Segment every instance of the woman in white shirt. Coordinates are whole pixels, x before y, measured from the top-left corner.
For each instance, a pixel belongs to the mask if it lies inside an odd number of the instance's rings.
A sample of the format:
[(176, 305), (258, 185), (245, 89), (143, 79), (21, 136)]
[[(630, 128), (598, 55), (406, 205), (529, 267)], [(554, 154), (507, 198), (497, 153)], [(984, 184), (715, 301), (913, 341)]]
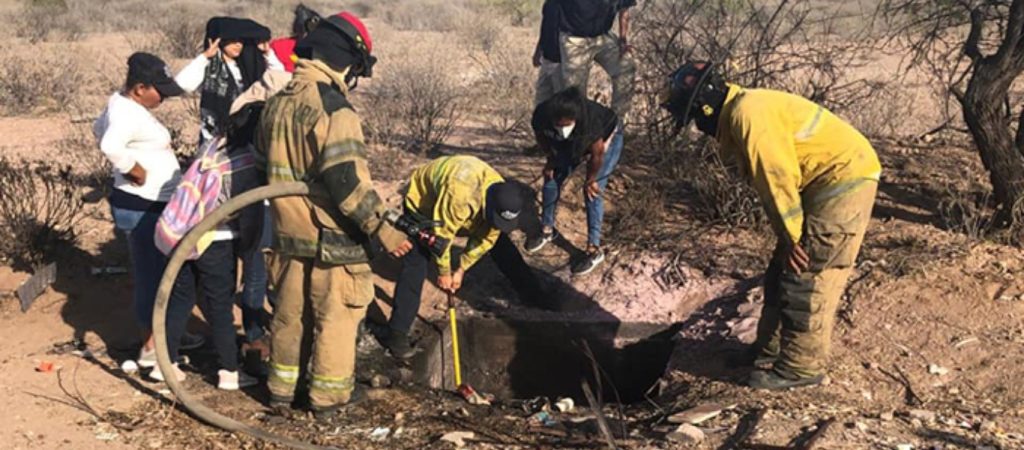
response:
[[(145, 53), (135, 53), (128, 60), (128, 75), (123, 89), (110, 97), (107, 107), (94, 124), (94, 132), (101, 150), (113, 166), (114, 188), (108, 198), (116, 228), (127, 236), (134, 275), (134, 305), (137, 319), (144, 332), (144, 343), (137, 361), (141, 367), (156, 367), (156, 362), (151, 323), (156, 292), (166, 264), (166, 258), (154, 245), (154, 234), (157, 221), (180, 180), (180, 167), (171, 145), (171, 134), (149, 111), (159, 106), (165, 98), (181, 95), (183, 91), (172, 78), (166, 64), (158, 57)], [(190, 314), (191, 310), (181, 311), (170, 303), (167, 317)], [(183, 347), (193, 348), (203, 344), (199, 341), (183, 343)], [(158, 369), (154, 369), (153, 378), (163, 379)]]

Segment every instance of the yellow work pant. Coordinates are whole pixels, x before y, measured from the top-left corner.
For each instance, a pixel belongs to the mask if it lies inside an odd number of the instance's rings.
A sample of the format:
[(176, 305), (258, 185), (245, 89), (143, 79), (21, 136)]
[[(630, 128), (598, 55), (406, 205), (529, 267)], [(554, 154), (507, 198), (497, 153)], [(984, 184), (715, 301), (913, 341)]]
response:
[(347, 403), (354, 387), (355, 349), (359, 323), (365, 318), (367, 305), (373, 300), (374, 292), (371, 270), (368, 264), (359, 264), (340, 266), (325, 264), (314, 259), (275, 255), (269, 267), (270, 275), (278, 300), (271, 326), (271, 368), (268, 384), (272, 395), (278, 399), (292, 399), (304, 367), (308, 367), (310, 400), (313, 408), (327, 408)]
[(819, 201), (804, 199), (805, 224), (801, 245), (810, 257), (810, 269), (798, 275), (787, 269), (785, 247), (781, 242), (777, 248), (765, 276), (764, 301), (755, 347), (759, 349), (762, 357), (777, 358), (773, 369), (782, 375), (792, 377), (811, 377), (823, 374), (828, 354), (838, 306), (862, 244), (870, 218), (878, 186), (876, 181), (863, 181), (855, 184), (850, 191)]

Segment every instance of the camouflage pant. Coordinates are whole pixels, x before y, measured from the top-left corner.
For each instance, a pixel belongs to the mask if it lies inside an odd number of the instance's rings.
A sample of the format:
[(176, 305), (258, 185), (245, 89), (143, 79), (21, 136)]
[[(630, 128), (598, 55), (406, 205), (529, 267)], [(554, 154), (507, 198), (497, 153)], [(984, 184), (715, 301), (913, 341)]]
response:
[(561, 83), (561, 73), (560, 64), (543, 59), (539, 69), (538, 79), (535, 86), (535, 106), (540, 104), (549, 99), (557, 93), (562, 90)]
[(764, 302), (755, 345), (764, 357), (778, 358), (774, 366), (775, 372), (792, 377), (809, 377), (822, 374), (830, 348), (836, 312), (865, 235), (877, 190), (877, 181), (863, 181), (855, 190), (817, 203), (805, 201), (804, 233), (801, 244), (811, 259), (809, 270), (798, 276), (786, 267), (784, 247), (781, 243), (776, 250), (765, 276)]
[(365, 316), (367, 305), (373, 300), (374, 292), (371, 269), (368, 264), (330, 265), (312, 259), (275, 255), (270, 267), (271, 280), (278, 297), (271, 328), (271, 370), (268, 383), (271, 394), (280, 399), (292, 399), (304, 367), (310, 367), (310, 399), (313, 408), (324, 408), (347, 403), (354, 388), (355, 348), (359, 324)]
[(590, 72), (593, 61), (601, 66), (611, 79), (613, 89), (611, 107), (624, 122), (632, 106), (634, 92), (635, 64), (629, 56), (621, 53), (618, 39), (612, 32), (604, 35), (592, 38), (571, 36), (564, 34), (560, 36), (562, 57), (561, 70), (563, 87), (576, 86), (586, 95)]

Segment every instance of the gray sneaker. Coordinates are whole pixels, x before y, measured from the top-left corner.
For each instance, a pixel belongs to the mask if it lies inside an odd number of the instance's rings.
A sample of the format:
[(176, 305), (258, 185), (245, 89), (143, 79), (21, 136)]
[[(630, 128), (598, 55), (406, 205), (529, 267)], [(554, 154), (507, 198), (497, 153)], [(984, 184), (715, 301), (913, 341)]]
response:
[(605, 254), (602, 248), (589, 253), (581, 260), (573, 264), (571, 271), (574, 276), (580, 276), (588, 274), (598, 267), (605, 259)]
[(535, 236), (528, 238), (524, 246), (524, 249), (529, 255), (537, 252), (544, 248), (547, 244), (553, 241), (557, 235), (557, 231), (553, 230), (550, 232), (543, 232)]

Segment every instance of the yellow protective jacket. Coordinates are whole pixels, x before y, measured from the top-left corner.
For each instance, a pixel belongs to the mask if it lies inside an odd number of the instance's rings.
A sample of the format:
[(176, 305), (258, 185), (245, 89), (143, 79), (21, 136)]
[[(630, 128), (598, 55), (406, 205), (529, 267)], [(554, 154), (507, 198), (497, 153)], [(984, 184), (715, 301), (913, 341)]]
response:
[(346, 99), (347, 91), (343, 73), (336, 72), (320, 61), (300, 59), (297, 64), (293, 79), (286, 87), (267, 101), (257, 135), (257, 161), (265, 167), (269, 184), (302, 181), (321, 186), (330, 193), (330, 198), (285, 197), (273, 199), (271, 205), (274, 232), (273, 249), (282, 255), (316, 258), (328, 264), (345, 265), (367, 263), (371, 257), (371, 237), (378, 235), (389, 252), (406, 237), (381, 220), (386, 209), (372, 185), (360, 120)]
[(730, 86), (719, 121), (718, 140), (723, 160), (737, 162), (752, 182), (778, 235), (792, 243), (798, 243), (802, 236), (805, 210), (815, 203), (852, 192), (867, 183), (880, 181), (881, 165), (869, 141), (853, 127), (823, 107), (797, 95), (777, 91)]
[[(425, 218), (442, 222), (442, 226), (435, 228), (435, 233), (439, 236), (450, 240), (459, 235), (468, 235), (467, 246), (460, 259), (460, 268), (466, 271), (493, 247), (500, 235), (500, 231), (490, 226), (485, 215), (486, 191), (492, 184), (505, 181), (501, 175), (486, 163), (473, 156), (450, 156), (438, 158), (413, 172), (405, 199), (405, 208)], [(439, 273), (444, 275), (451, 274), (451, 245), (436, 260)]]

